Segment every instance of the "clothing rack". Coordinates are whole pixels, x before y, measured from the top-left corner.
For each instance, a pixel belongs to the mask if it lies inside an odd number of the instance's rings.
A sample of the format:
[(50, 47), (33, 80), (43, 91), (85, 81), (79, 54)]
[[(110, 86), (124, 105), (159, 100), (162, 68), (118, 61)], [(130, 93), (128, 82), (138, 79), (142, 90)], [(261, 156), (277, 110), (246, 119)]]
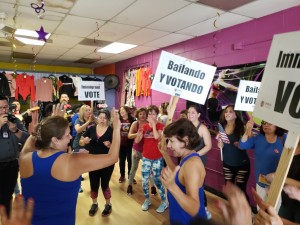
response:
[(131, 66), (127, 66), (126, 69), (126, 71), (134, 69), (136, 69), (147, 66), (149, 67), (150, 66), (150, 62), (144, 62), (146, 63), (142, 63)]

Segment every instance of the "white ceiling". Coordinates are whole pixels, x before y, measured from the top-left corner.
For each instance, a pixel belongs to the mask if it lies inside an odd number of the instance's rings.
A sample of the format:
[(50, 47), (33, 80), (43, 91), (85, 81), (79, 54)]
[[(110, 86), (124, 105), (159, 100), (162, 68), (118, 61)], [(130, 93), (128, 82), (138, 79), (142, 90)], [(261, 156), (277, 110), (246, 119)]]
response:
[[(43, 46), (27, 46), (14, 48), (1, 46), (1, 42), (9, 42), (0, 35), (0, 62), (11, 62), (11, 52), (36, 54), (36, 63), (41, 64), (86, 67), (92, 68), (116, 62), (199, 36), (241, 23), (245, 22), (295, 6), (300, 5), (300, 0), (254, 0), (246, 4), (228, 11), (200, 4), (195, 0), (45, 0), (44, 12), (44, 19), (39, 19), (29, 4), (34, 3), (41, 5), (40, 1), (32, 0), (0, 0), (0, 13), (4, 12), (8, 15), (4, 25), (16, 28), (39, 30), (42, 25), (45, 31), (52, 34), (53, 43), (47, 43)], [(97, 53), (95, 51), (100, 40), (113, 42), (114, 41), (138, 45), (137, 47), (119, 54)], [(79, 64), (74, 62), (82, 58), (93, 59), (98, 62), (90, 64)], [(78, 43), (88, 37), (95, 46), (89, 46)], [(32, 59), (17, 59), (17, 63), (33, 63)], [(217, 27), (213, 25), (215, 21), (218, 21)], [(225, 0), (216, 0), (222, 2), (223, 5)]]

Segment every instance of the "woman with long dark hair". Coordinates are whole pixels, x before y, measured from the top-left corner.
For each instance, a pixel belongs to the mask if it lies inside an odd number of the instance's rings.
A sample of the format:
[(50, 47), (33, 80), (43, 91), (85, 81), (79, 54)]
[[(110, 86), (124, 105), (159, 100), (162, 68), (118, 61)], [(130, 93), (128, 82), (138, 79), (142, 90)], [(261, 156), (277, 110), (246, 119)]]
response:
[(247, 182), (249, 178), (250, 172), (250, 162), (247, 153), (239, 148), (239, 141), (244, 133), (244, 125), (238, 113), (234, 110), (234, 106), (228, 105), (223, 111), (220, 117), (220, 122), (228, 138), (230, 143), (223, 143), (221, 138), (218, 138), (218, 146), (223, 153), (223, 170), (225, 181), (226, 182), (230, 181), (231, 183), (235, 183), (245, 194), (247, 197)]

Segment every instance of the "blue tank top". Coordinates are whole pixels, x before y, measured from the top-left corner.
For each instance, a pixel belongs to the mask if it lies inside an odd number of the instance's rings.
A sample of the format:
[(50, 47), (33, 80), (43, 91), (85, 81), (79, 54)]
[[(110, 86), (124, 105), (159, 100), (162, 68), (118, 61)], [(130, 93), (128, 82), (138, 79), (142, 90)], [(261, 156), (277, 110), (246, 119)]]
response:
[[(174, 224), (179, 224), (186, 225), (194, 218), (185, 211), (181, 207), (177, 201), (169, 191), (168, 193), (169, 209), (169, 213), (171, 225)], [(204, 202), (204, 187), (202, 186), (199, 190), (199, 195), (200, 207), (196, 217), (200, 217), (206, 219), (207, 219)], [(179, 181), (179, 174), (180, 168), (177, 173), (175, 178), (175, 182), (181, 190), (185, 193), (186, 193), (186, 189), (185, 188)], [(183, 159), (180, 163), (180, 167), (190, 158), (193, 157), (201, 157), (196, 153), (192, 153)]]
[(33, 168), (34, 174), (30, 177), (21, 179), (22, 189), (22, 193), (27, 201), (28, 198), (33, 198), (35, 203), (34, 208), (34, 213), (32, 223), (34, 225), (75, 225), (76, 208), (79, 186), (80, 188), (81, 177), (80, 177), (74, 181), (68, 182), (59, 181), (51, 176), (51, 169), (54, 162), (63, 152), (58, 152), (46, 158), (41, 158), (37, 155), (37, 151), (34, 151), (32, 155)]

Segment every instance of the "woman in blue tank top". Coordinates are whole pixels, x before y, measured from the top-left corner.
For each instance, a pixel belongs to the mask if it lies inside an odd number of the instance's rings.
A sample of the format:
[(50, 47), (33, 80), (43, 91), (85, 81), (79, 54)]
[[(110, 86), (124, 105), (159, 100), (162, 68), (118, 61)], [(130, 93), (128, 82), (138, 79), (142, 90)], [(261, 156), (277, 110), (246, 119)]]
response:
[(64, 112), (58, 103), (55, 110), (57, 116), (50, 116), (37, 125), (35, 132), (35, 136), (30, 136), (24, 146), (19, 159), (22, 189), (22, 192), (26, 200), (33, 197), (35, 204), (32, 224), (37, 225), (75, 225), (76, 206), (81, 177), (81, 174), (110, 166), (118, 161), (120, 142), (120, 122), (118, 114), (115, 110), (112, 111), (113, 125), (113, 140), (108, 154), (95, 155), (85, 154), (67, 154), (68, 144), (71, 138), (69, 124), (61, 115)]
[[(168, 167), (162, 174), (161, 178), (164, 185), (168, 190), (169, 212), (171, 224), (180, 224), (184, 225), (187, 224), (195, 217), (207, 218), (204, 202), (204, 179), (206, 174), (204, 166), (200, 157), (194, 150), (199, 145), (200, 138), (196, 129), (192, 122), (187, 119), (180, 119), (167, 126), (164, 130), (164, 134), (165, 136), (161, 142), (161, 146), (160, 149), (167, 163)], [(168, 140), (168, 147), (172, 150), (174, 155), (181, 158), (180, 165), (172, 171), (175, 167), (168, 158), (168, 154), (166, 154), (166, 137)]]

